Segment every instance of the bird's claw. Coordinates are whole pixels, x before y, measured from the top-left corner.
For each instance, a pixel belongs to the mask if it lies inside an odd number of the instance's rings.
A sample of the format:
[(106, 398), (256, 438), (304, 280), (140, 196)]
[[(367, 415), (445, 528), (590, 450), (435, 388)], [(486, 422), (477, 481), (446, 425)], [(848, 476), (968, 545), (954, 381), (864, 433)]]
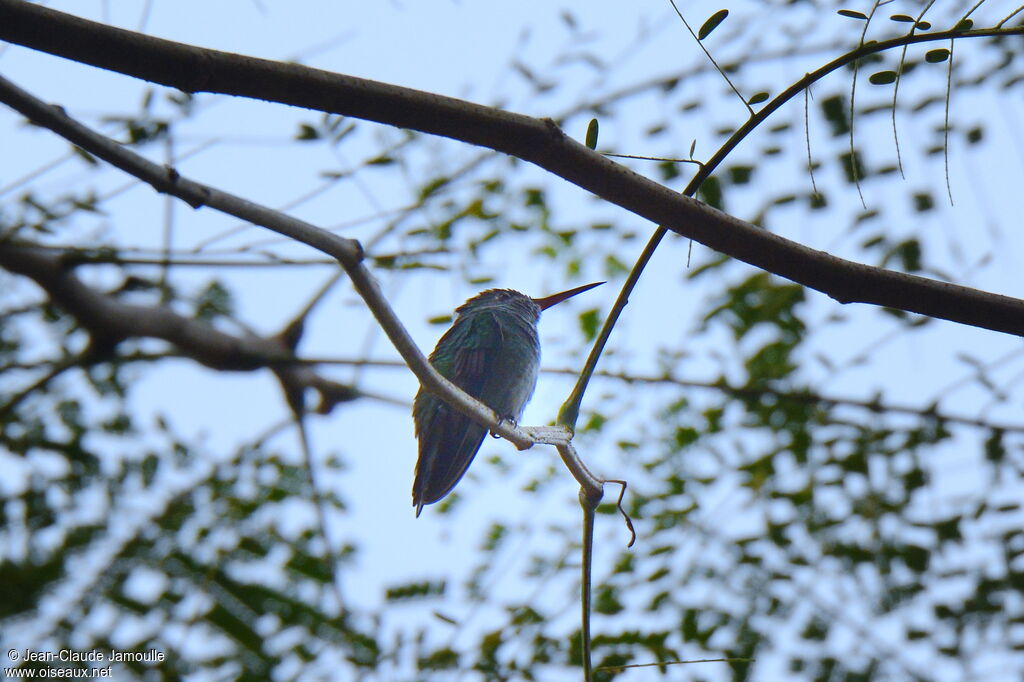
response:
[[(516, 418), (512, 416), (507, 416), (499, 415), (499, 424), (510, 423), (514, 428), (518, 428), (518, 422)], [(491, 437), (497, 439), (501, 437), (499, 434), (492, 430), (490, 433)]]

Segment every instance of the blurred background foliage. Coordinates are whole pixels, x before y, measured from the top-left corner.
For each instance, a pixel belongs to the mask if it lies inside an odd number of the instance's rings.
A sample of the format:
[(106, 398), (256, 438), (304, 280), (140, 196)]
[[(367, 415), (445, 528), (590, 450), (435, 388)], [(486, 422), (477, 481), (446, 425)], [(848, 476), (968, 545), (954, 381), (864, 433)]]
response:
[[(846, 306), (677, 238), (655, 257), (585, 403), (577, 446), (602, 472), (629, 480), (625, 503), (640, 537), (628, 550), (612, 503), (601, 506), (594, 598), (596, 679), (1016, 680), (1024, 653), (1024, 587), (1022, 357), (1019, 341), (891, 310)], [(278, 425), (259, 425), (232, 449), (210, 444), (204, 433), (181, 433), (156, 410), (133, 402), (133, 386), (160, 364), (189, 363), (161, 343), (134, 339), (107, 353), (90, 353), (94, 339), (22, 277), (0, 272), (0, 439), (6, 483), (0, 486), (0, 623), (9, 641), (36, 648), (161, 650), (164, 661), (117, 668), (129, 679), (576, 679), (578, 665), (578, 517), (540, 512), (512, 519), (496, 510), (467, 565), (386, 588), (373, 608), (353, 600), (342, 616), (336, 600), (366, 543), (386, 541), (388, 528), (348, 530), (333, 548), (340, 575), (333, 580), (306, 466)], [(753, 133), (701, 188), (701, 200), (799, 241), (861, 262), (1019, 295), (1019, 197), (1004, 189), (1021, 183), (1024, 43), (1019, 37), (957, 41), (953, 66), (925, 58), (934, 43), (876, 56), (840, 73), (820, 83)], [(299, 112), (278, 130), (301, 163), (317, 165), (321, 185), (277, 208), (298, 213), (339, 187), (396, 187), (367, 214), (335, 205), (336, 229), (359, 238), (391, 295), (419, 288), (510, 286), (508, 269), (529, 262), (546, 274), (543, 281), (623, 280), (651, 227), (511, 158), (365, 122)], [(72, 150), (76, 181), (55, 187), (46, 170), (2, 189), (0, 223), (4, 237), (63, 249), (91, 284), (124, 301), (165, 306), (227, 330), (268, 326), (254, 313), (274, 273), (302, 268), (326, 278), (330, 267), (279, 239), (235, 226), (178, 248), (151, 218), (148, 239), (127, 238), (112, 203), (133, 185)], [(639, 30), (621, 55), (601, 53), (587, 15), (564, 9), (555, 59), (515, 55), (508, 69), (514, 99), (493, 104), (552, 117), (580, 140), (591, 117), (602, 123), (597, 150), (661, 158), (620, 161), (678, 188), (704, 160), (746, 117), (743, 104), (677, 25), (680, 54), (666, 54), (655, 71), (624, 76), (622, 62), (649, 37)], [(828, 1), (739, 5), (704, 41), (741, 93), (775, 92), (856, 44), (866, 24)], [(188, 128), (218, 101), (147, 87), (136, 111), (107, 111), (92, 121), (106, 133), (151, 155), (188, 148)], [(545, 362), (551, 377), (573, 371), (608, 310), (590, 306)], [(510, 465), (483, 452), (474, 477), (438, 508), (457, 530), (466, 505), (505, 476)], [(398, 372), (365, 349), (361, 357), (340, 358), (316, 351), (325, 374), (356, 365), (353, 385), (372, 394)], [(331, 476), (319, 493), (332, 518), (345, 517), (348, 452), (317, 455)], [(895, 3), (879, 8), (867, 34), (875, 39), (903, 34), (924, 5)], [(567, 496), (564, 471), (553, 465), (531, 472), (515, 494)], [(935, 29), (956, 25), (967, 9), (960, 3), (935, 3), (925, 15)], [(511, 577), (504, 561), (527, 537), (545, 536)], [(441, 326), (450, 308), (442, 297), (412, 315)], [(974, 25), (991, 26), (1013, 9), (983, 2)], [(899, 97), (883, 75), (903, 57)], [(451, 612), (488, 612), (466, 628)], [(248, 263), (260, 276), (239, 282), (237, 263)], [(431, 615), (405, 622), (412, 608)]]

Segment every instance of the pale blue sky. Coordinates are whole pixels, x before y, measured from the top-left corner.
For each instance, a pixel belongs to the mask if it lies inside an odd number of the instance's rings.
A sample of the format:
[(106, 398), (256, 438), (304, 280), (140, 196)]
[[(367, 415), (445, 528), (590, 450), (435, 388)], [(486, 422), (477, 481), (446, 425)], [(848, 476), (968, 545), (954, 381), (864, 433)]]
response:
[[(296, 57), (312, 66), (489, 103), (537, 116), (557, 115), (578, 101), (615, 91), (619, 86), (704, 62), (667, 3), (515, 2), (167, 2), (155, 1), (143, 28), (154, 35), (207, 47), (273, 59)], [(558, 459), (552, 450), (517, 453), (508, 444), (487, 439), (479, 458), (498, 453), (511, 468), (506, 479), (479, 461), (464, 485), (468, 496), (457, 515), (440, 518), (430, 507), (416, 520), (409, 499), (416, 448), (408, 410), (363, 400), (311, 421), (314, 446), (320, 457), (337, 450), (350, 467), (322, 476), (338, 483), (351, 509), (333, 530), (335, 537), (360, 544), (358, 563), (341, 578), (348, 598), (367, 607), (380, 602), (384, 585), (453, 574), (475, 547), (499, 510), (506, 521), (577, 515), (576, 486), (567, 475), (539, 496), (523, 496), (517, 486)], [(183, 174), (277, 208), (319, 185), (318, 171), (354, 165), (372, 146), (372, 135), (336, 152), (289, 143), (300, 123), (319, 121), (319, 113), (201, 94), (201, 114), (183, 125), (176, 157), (213, 140), (216, 144), (178, 164)], [(1022, 248), (1014, 217), (1017, 186), (1024, 164), (1010, 125), (1024, 113), (1021, 101), (1007, 99), (990, 122), (996, 140), (977, 150), (953, 146), (951, 175), (956, 205), (923, 217), (904, 208), (905, 223), (887, 225), (893, 232), (942, 232), (949, 252), (936, 257), (954, 271), (959, 247), (968, 262), (994, 251), (995, 267), (976, 269), (964, 283), (1019, 296), (1024, 292), (1017, 270)], [(286, 416), (270, 373), (214, 375), (182, 361), (148, 369), (131, 397), (140, 414), (163, 412), (183, 434), (205, 434), (210, 452), (228, 454), (232, 446)], [(899, 404), (920, 404), (970, 371), (956, 356), (964, 351), (991, 360), (1021, 347), (1018, 339), (941, 322), (920, 336), (910, 334), (870, 352), (870, 372), (850, 370), (824, 384), (834, 394), (868, 398), (877, 389)], [(650, 370), (658, 345), (674, 343), (696, 324), (694, 316), (712, 282), (683, 280), (687, 243), (670, 237), (637, 290), (615, 336), (606, 369)], [(95, 127), (108, 111), (135, 111), (143, 87), (134, 80), (13, 46), (0, 52), (3, 75)], [(696, 137), (698, 157), (706, 157), (717, 143), (712, 131), (724, 121), (741, 122), (744, 109), (716, 92), (721, 85), (703, 78), (683, 86), (684, 100), (711, 91), (722, 105), (667, 142), (644, 137), (643, 126), (679, 112), (652, 97), (629, 101), (602, 126), (601, 147), (637, 154), (683, 154)], [(238, 287), (241, 316), (262, 332), (277, 331), (329, 274), (327, 267), (269, 275), (263, 271), (225, 271), (222, 278)], [(359, 316), (354, 294), (343, 282), (315, 318), (302, 348), (316, 356), (352, 356), (369, 347), (372, 358), (396, 357), (386, 340)], [(407, 202), (410, 184), (369, 170), (359, 182), (343, 183), (293, 210), (297, 216), (328, 227)], [(450, 310), (476, 291), (454, 276), (426, 274), (408, 283), (381, 273), (382, 284), (426, 353), (443, 330), (424, 319)], [(137, 246), (158, 246), (164, 200), (140, 185), (111, 200), (108, 213), (79, 228), (81, 234), (109, 233)], [(818, 320), (841, 311), (851, 323), (826, 330), (813, 345), (841, 365), (892, 330), (865, 308), (849, 308), (811, 292), (809, 306)], [(0, 189), (65, 151), (67, 145), (46, 130), (24, 131), (9, 110), (0, 109)], [(575, 284), (525, 249), (484, 256), (503, 276), (497, 283), (540, 296)], [(793, 209), (772, 213), (771, 229), (841, 255), (855, 255), (863, 235)], [(578, 311), (594, 306), (607, 310), (618, 282), (545, 315), (541, 328), (546, 366), (565, 367)], [(563, 183), (555, 183), (557, 205), (578, 213), (581, 228), (599, 217), (622, 221), (642, 235), (621, 257), (631, 264), (652, 226)], [(866, 186), (867, 202), (898, 206), (915, 187), (930, 187), (939, 202), (944, 196), (941, 156), (908, 164), (907, 179)], [(551, 604), (571, 603), (571, 585), (524, 586), (518, 578), (530, 548), (561, 541), (537, 534), (501, 555), (509, 565), (494, 590), (541, 594)], [(808, 184), (800, 153), (781, 155), (759, 179), (763, 193), (737, 196), (731, 208), (742, 217), (753, 217), (770, 190)], [(609, 81), (585, 67), (555, 64), (571, 40), (559, 11), (570, 8), (587, 38), (578, 44), (617, 65)], [(176, 205), (176, 245), (187, 248), (236, 225), (237, 221)], [(49, 6), (133, 29), (143, 23), (138, 3), (54, 2)], [(452, 596), (442, 604), (389, 612), (391, 618), (436, 623), (432, 607), (483, 629), (490, 614), (459, 603), (457, 581), (452, 581)], [(814, 53), (801, 61), (770, 61), (743, 87), (778, 90), (827, 57)], [(565, 379), (543, 376), (524, 423), (550, 421), (570, 385)], [(363, 374), (365, 389), (410, 401), (416, 384), (406, 371), (387, 369)], [(534, 95), (508, 65), (515, 58), (570, 85), (552, 95)], [(584, 441), (594, 469), (612, 478), (643, 476), (607, 448)], [(617, 519), (599, 519), (598, 577), (626, 537)], [(892, 155), (887, 117), (857, 122), (878, 163)], [(935, 481), (935, 505), (947, 504), (956, 487), (972, 483), (954, 447), (948, 451), (951, 476)], [(704, 362), (726, 338), (703, 340), (679, 371), (695, 381), (709, 375)], [(794, 22), (834, 36), (850, 30), (844, 19), (801, 11)], [(87, 176), (73, 161), (52, 172), (40, 186), (54, 192)], [(981, 409), (982, 390), (959, 390), (943, 406), (959, 414)], [(442, 169), (481, 152), (447, 141), (434, 146)], [(217, 245), (226, 248), (260, 242), (267, 236), (254, 227)], [(707, 500), (707, 523), (738, 503), (727, 491), (722, 499)], [(928, 124), (900, 128), (908, 147), (932, 138)], [(698, 1), (683, 8), (695, 26), (720, 5)], [(130, 183), (119, 171), (105, 170), (97, 183), (108, 192)], [(818, 119), (814, 153), (841, 148), (845, 141), (827, 138)], [(736, 160), (758, 158), (763, 136), (737, 149)], [(801, 100), (777, 116), (802, 127)], [(568, 133), (581, 138), (590, 113), (570, 119)], [(990, 415), (1007, 419), (1019, 416), (1018, 400)], [(203, 282), (209, 272), (178, 272), (179, 282)], [(367, 240), (380, 225), (371, 222), (350, 232)], [(1007, 382), (1024, 372), (1020, 356), (1006, 370)], [(971, 106), (985, 106), (974, 99), (955, 111), (969, 124)], [(592, 400), (623, 386), (595, 385)], [(297, 453), (293, 436), (280, 437), (280, 447)], [(575, 610), (569, 607), (564, 629), (575, 628)], [(1002, 132), (1006, 154), (991, 154)], [(809, 361), (809, 376), (829, 374)], [(907, 97), (928, 83), (907, 83)], [(853, 189), (837, 200), (856, 205)], [(630, 166), (653, 175), (653, 166), (635, 163)], [(334, 375), (347, 380), (353, 372), (341, 367)], [(708, 253), (696, 244), (696, 263)], [(686, 538), (697, 552), (702, 539)], [(522, 177), (545, 178), (536, 169)], [(599, 279), (599, 269), (580, 280)]]

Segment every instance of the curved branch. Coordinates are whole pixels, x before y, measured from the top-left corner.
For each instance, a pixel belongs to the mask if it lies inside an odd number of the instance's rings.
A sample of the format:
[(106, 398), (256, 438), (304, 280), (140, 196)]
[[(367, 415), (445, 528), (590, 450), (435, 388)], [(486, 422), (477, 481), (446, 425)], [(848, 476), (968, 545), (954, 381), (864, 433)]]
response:
[[(565, 136), (553, 122), (507, 112), (453, 98), (311, 68), (189, 46), (84, 20), (21, 0), (0, 0), (0, 39), (186, 91), (231, 94), (361, 118), (451, 138), (486, 147), (525, 159), (642, 217), (718, 251), (821, 292), (842, 303), (858, 302), (884, 306), (1014, 335), (1024, 335), (1024, 301), (966, 287), (848, 261), (775, 235), (689, 198), (621, 166)], [(907, 44), (959, 38), (1024, 34), (1024, 26), (1007, 29), (955, 30), (906, 36), (865, 45), (843, 56), (844, 62)], [(759, 119), (779, 98), (759, 111)], [(803, 78), (792, 87), (807, 87)]]
[(129, 338), (157, 338), (173, 344), (201, 364), (219, 370), (244, 371), (296, 360), (291, 352), (279, 342), (255, 336), (243, 337), (228, 334), (202, 322), (180, 315), (169, 308), (128, 304), (88, 286), (63, 262), (60, 251), (40, 246), (0, 241), (0, 267), (31, 279), (46, 292), (54, 304), (71, 314), (91, 336), (94, 344), (110, 348)]
[(129, 304), (94, 289), (82, 282), (64, 260), (62, 251), (34, 245), (0, 241), (0, 268), (30, 278), (48, 294), (53, 303), (71, 314), (91, 337), (90, 348), (105, 351), (100, 357), (90, 353), (88, 357), (69, 359), (58, 363), (41, 379), (19, 393), (0, 408), (0, 413), (8, 412), (27, 395), (64, 370), (81, 362), (93, 362), (104, 358), (119, 343), (130, 338), (156, 338), (171, 343), (184, 355), (210, 368), (225, 371), (250, 371), (266, 367), (273, 370), (287, 390), (300, 393), (307, 388), (313, 388), (320, 396), (317, 412), (326, 413), (339, 403), (350, 401), (362, 396), (359, 390), (323, 377), (311, 366), (298, 360), (284, 337), (237, 336), (229, 334), (203, 322), (183, 316), (166, 307)]
[[(156, 190), (179, 198), (198, 208), (204, 205), (272, 230), (334, 257), (345, 270), (360, 295), (405, 362), (426, 390), (440, 397), (480, 424), (522, 449), (526, 449), (539, 442), (526, 431), (501, 418), (488, 407), (464, 392), (442, 376), (429, 364), (381, 292), (375, 280), (362, 262), (363, 251), (359, 241), (339, 237), (308, 223), (183, 177), (174, 169), (155, 164), (67, 116), (62, 109), (44, 103), (0, 76), (0, 99), (32, 121), (55, 132), (94, 155), (152, 185)], [(89, 320), (102, 303), (95, 292), (67, 286), (75, 276), (61, 268), (48, 291), (55, 302), (79, 317), (84, 326), (89, 327)], [(188, 324), (169, 323), (167, 317), (150, 321), (160, 333), (172, 335), (193, 331)], [(121, 324), (137, 324), (134, 314), (140, 306), (127, 306), (113, 311)], [(13, 271), (28, 274), (15, 268), (26, 266), (15, 257), (2, 264)], [(20, 248), (9, 242), (2, 248), (13, 249)], [(115, 333), (110, 339), (114, 344), (120, 340)], [(288, 344), (281, 338), (282, 349)], [(146, 335), (166, 337), (155, 333)]]

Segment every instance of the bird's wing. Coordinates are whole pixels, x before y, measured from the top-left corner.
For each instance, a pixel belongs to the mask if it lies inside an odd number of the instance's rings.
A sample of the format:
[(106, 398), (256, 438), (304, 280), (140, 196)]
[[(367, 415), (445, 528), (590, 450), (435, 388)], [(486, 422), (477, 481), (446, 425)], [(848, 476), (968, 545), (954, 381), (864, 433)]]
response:
[[(418, 433), (419, 449), (413, 498), (418, 511), (423, 505), (438, 501), (452, 490), (465, 473), (485, 438), (487, 430), (441, 400), (422, 392), (416, 399), (425, 402), (424, 409), (429, 410), (429, 418), (423, 419), (424, 431)], [(430, 360), (440, 372), (467, 393), (479, 397), (486, 381), (488, 368), (502, 342), (501, 328), (491, 314), (485, 312), (474, 315), (451, 328), (441, 340)], [(441, 361), (439, 350), (446, 343), (453, 354), (449, 363)]]
[(465, 321), (459, 328), (458, 338), (454, 339), (456, 348), (452, 367), (453, 373), (449, 378), (466, 392), (475, 397), (479, 397), (485, 381), (490, 363), (494, 361), (503, 341), (503, 334), (500, 324), (490, 312), (483, 312), (475, 315)]

